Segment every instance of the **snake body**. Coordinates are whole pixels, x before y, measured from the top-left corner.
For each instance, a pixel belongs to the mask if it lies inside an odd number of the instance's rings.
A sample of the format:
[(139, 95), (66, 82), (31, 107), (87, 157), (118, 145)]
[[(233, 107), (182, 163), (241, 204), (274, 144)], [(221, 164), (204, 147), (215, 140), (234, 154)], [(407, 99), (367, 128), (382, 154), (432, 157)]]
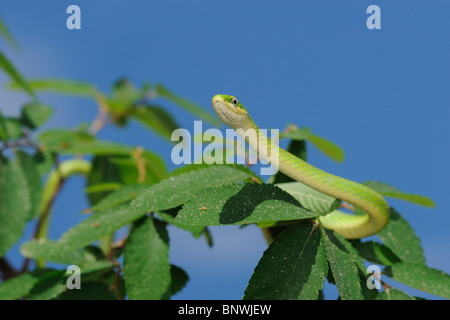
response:
[(336, 210), (318, 218), (325, 228), (331, 229), (348, 239), (355, 239), (374, 235), (383, 229), (389, 220), (389, 206), (382, 196), (368, 187), (323, 171), (302, 160), (280, 147), (272, 145), (271, 140), (266, 136), (262, 132), (250, 116), (246, 108), (234, 96), (226, 95), (214, 95), (212, 102), (213, 108), (220, 120), (233, 129), (257, 152), (259, 156), (273, 165), (275, 163), (280, 171), (291, 178), (327, 195), (346, 202), (359, 209), (364, 213), (356, 214), (349, 214)]

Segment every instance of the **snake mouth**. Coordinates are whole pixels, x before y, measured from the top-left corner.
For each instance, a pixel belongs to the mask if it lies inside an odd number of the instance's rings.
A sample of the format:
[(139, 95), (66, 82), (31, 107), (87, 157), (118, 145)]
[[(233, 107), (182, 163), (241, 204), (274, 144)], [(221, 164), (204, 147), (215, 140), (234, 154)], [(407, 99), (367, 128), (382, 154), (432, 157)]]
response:
[(239, 115), (247, 115), (247, 111), (246, 110), (239, 107), (228, 101), (231, 100), (236, 100), (233, 96), (225, 95), (218, 94), (213, 97), (212, 102), (213, 107), (216, 111), (219, 108), (226, 108), (230, 110), (232, 112)]
[(215, 95), (212, 100), (212, 105), (215, 112), (221, 121), (227, 125), (234, 129), (239, 128), (247, 117), (247, 113), (245, 110), (238, 107), (227, 101), (230, 96), (222, 95)]

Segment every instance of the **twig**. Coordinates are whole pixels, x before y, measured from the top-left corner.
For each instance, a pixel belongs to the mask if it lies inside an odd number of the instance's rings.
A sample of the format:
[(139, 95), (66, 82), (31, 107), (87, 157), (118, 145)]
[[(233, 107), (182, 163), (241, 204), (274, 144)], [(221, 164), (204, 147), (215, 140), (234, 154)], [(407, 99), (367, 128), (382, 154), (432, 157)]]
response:
[(354, 211), (354, 207), (350, 204), (346, 202), (342, 202), (340, 206), (338, 207), (341, 208), (348, 209)]
[(98, 132), (108, 125), (108, 124), (112, 123), (109, 112), (108, 111), (103, 96), (98, 96), (96, 99), (98, 110), (96, 117), (91, 124), (87, 132), (94, 136), (98, 134)]
[(18, 273), (8, 261), (5, 257), (1, 257), (0, 260), (0, 270), (2, 274), (2, 279), (5, 280), (12, 278), (18, 275)]

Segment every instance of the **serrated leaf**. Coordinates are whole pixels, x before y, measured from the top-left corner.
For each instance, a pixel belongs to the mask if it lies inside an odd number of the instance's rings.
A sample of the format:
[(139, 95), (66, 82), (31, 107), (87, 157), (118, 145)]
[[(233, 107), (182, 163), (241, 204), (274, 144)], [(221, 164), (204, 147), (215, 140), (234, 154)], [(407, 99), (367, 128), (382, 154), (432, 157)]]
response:
[(38, 278), (31, 272), (25, 273), (18, 276), (5, 281), (0, 284), (0, 300), (13, 300), (18, 299), (26, 295), (33, 287), (36, 282), (37, 284)]
[(57, 242), (58, 245), (63, 245), (69, 249), (76, 249), (84, 247), (106, 235), (128, 224), (143, 216), (147, 212), (143, 211), (131, 211), (128, 205), (122, 205), (94, 213), (77, 225), (71, 228), (61, 236), (61, 237)]
[(341, 299), (346, 300), (363, 300), (362, 290), (358, 274), (358, 270), (351, 252), (348, 251), (348, 247), (343, 243), (344, 239), (343, 239), (333, 232), (327, 229), (321, 228), (322, 232), (323, 240), (325, 244), (327, 254), (330, 268)]
[(157, 215), (164, 221), (173, 225), (178, 228), (188, 231), (192, 233), (194, 237), (199, 238), (202, 233), (205, 229), (204, 226), (195, 226), (187, 225), (176, 222), (175, 215), (176, 217), (176, 214), (175, 209), (168, 210), (162, 211), (157, 212)]
[(124, 263), (123, 270), (126, 290), (130, 299), (135, 300), (152, 299), (150, 300), (160, 299), (169, 288), (171, 278), (169, 258), (169, 241), (167, 231), (162, 223), (150, 217), (145, 217), (135, 222), (127, 240), (124, 253)]
[(0, 68), (16, 83), (18, 88), (22, 89), (30, 95), (33, 99), (37, 99), (36, 95), (30, 85), (14, 66), (6, 56), (0, 51)]
[(0, 154), (0, 257), (4, 255), (21, 237), (27, 221), (30, 215), (31, 203), (27, 179), (23, 170), (18, 162), (3, 158)]
[(167, 293), (171, 296), (181, 291), (186, 284), (188, 282), (189, 278), (187, 274), (184, 270), (177, 266), (173, 265), (170, 266), (171, 281), (169, 289)]
[(198, 105), (184, 98), (178, 96), (173, 93), (164, 86), (160, 84), (155, 87), (155, 88), (158, 95), (165, 98), (194, 115), (199, 117), (199, 118), (204, 120), (214, 126), (220, 126), (221, 122), (214, 115)]
[(240, 224), (272, 221), (293, 220), (317, 217), (317, 214), (301, 208), (294, 198), (276, 186), (265, 184), (234, 184), (230, 185), (206, 190), (195, 197), (185, 204), (176, 217), (175, 221), (182, 224), (193, 225), (213, 226), (229, 224)]
[(24, 243), (21, 247), (21, 252), (24, 256), (36, 259), (37, 258), (58, 263), (67, 264), (78, 264), (86, 262), (86, 257), (78, 250), (109, 234), (143, 216), (146, 212), (130, 212), (127, 206), (118, 206), (116, 207), (93, 214), (88, 218), (77, 225), (71, 228), (65, 233), (61, 237), (58, 241), (46, 240), (45, 241), (33, 240)]
[(39, 281), (41, 277), (48, 273), (53, 273), (55, 270), (45, 269), (38, 269), (33, 271), (22, 274), (8, 280), (0, 284), (0, 300), (15, 300), (28, 295), (33, 288)]
[(299, 223), (292, 226), (286, 230), (275, 239), (264, 253), (253, 274), (245, 291), (243, 299), (251, 300), (258, 299), (264, 299), (268, 300), (281, 299), (286, 300), (290, 299), (311, 300), (316, 300), (323, 285), (328, 268), (325, 250), (321, 239), (320, 232), (310, 223)]
[[(28, 219), (29, 220), (33, 218), (37, 215), (41, 203), (42, 193), (42, 187), (40, 174), (34, 158), (23, 151), (15, 151), (15, 155), (18, 163), (21, 167), (27, 181), (28, 190), (30, 199), (30, 207)], [(23, 192), (27, 192), (24, 189)]]
[(243, 171), (226, 166), (211, 166), (211, 167), (170, 177), (158, 183), (151, 186), (132, 201), (131, 205), (132, 211), (160, 211), (176, 207), (184, 203), (196, 194), (210, 187), (215, 187), (242, 181), (250, 177)]
[(175, 168), (170, 174), (170, 176), (176, 176), (180, 174), (195, 171), (202, 169), (209, 168), (213, 166), (227, 166), (233, 169), (239, 170), (244, 172), (246, 174), (254, 181), (263, 182), (261, 178), (249, 168), (243, 165), (235, 164), (225, 164), (227, 163), (221, 164), (208, 164), (204, 162), (203, 162), (199, 164), (186, 164), (186, 165)]
[(34, 286), (27, 296), (25, 300), (50, 300), (55, 298), (62, 293), (67, 289), (64, 275), (65, 271), (55, 270), (48, 272), (44, 275), (40, 277), (38, 282)]
[(366, 260), (371, 262), (387, 266), (392, 264), (401, 262), (401, 260), (386, 246), (377, 242), (372, 241), (362, 242), (357, 242), (353, 244), (356, 249), (361, 257)]
[(378, 236), (389, 249), (400, 258), (402, 262), (407, 262), (417, 264), (425, 264), (425, 259), (422, 247), (420, 243), (420, 239), (416, 235), (414, 230), (409, 224), (395, 209), (391, 208), (390, 211), (390, 219), (386, 227), (377, 234)]
[(308, 210), (324, 215), (328, 213), (337, 209), (340, 205), (341, 201), (330, 196), (326, 195), (299, 182), (291, 182), (287, 183), (280, 183), (275, 185), (292, 195), (302, 206)]
[(398, 199), (406, 201), (423, 206), (428, 207), (435, 207), (433, 200), (427, 197), (420, 195), (415, 194), (405, 193), (398, 189), (390, 185), (383, 182), (376, 181), (370, 180), (372, 181), (366, 181), (361, 184), (363, 184), (376, 191), (384, 196)]
[(166, 139), (171, 140), (171, 138), (173, 131), (180, 127), (173, 118), (171, 114), (164, 109), (158, 106), (147, 105), (145, 106), (140, 106), (135, 108), (131, 116)]
[[(37, 91), (45, 91), (54, 93), (74, 96), (93, 97), (98, 93), (97, 88), (93, 85), (89, 83), (85, 82), (72, 80), (68, 79), (30, 79), (28, 83), (30, 87)], [(11, 82), (10, 87), (14, 89), (18, 87), (17, 82)]]
[(111, 208), (118, 205), (129, 202), (134, 199), (139, 195), (146, 189), (148, 188), (148, 185), (140, 184), (130, 185), (124, 186), (112, 192), (102, 199), (95, 205), (90, 209), (93, 211), (99, 211)]
[(130, 155), (133, 150), (131, 147), (113, 142), (97, 140), (97, 139), (89, 134), (82, 132), (77, 132), (69, 130), (57, 129), (54, 129), (43, 132), (38, 139), (45, 147), (47, 151), (51, 152), (67, 154), (82, 154), (105, 155), (117, 154), (118, 155)]
[(398, 263), (386, 268), (383, 273), (395, 280), (417, 289), (439, 296), (450, 299), (450, 276), (442, 271), (431, 268), (421, 264), (405, 263)]
[(36, 129), (45, 123), (50, 117), (53, 113), (53, 108), (49, 106), (42, 104), (38, 102), (31, 103), (25, 104), (22, 110), (22, 114), (21, 119), (23, 124), (32, 129)]
[(36, 239), (25, 242), (21, 245), (20, 250), (23, 256), (30, 258), (36, 259), (40, 259), (57, 263), (62, 264), (68, 264), (66, 265), (76, 264), (78, 265), (86, 262), (86, 258), (80, 251), (66, 245), (48, 239), (44, 240), (34, 240)]

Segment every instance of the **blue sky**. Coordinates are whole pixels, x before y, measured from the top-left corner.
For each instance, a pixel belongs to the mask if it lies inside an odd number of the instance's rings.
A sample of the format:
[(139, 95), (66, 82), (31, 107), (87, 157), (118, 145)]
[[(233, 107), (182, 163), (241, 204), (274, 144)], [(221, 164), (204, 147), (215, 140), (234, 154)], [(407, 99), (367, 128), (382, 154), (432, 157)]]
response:
[[(213, 95), (219, 93), (236, 95), (247, 108), (260, 127), (282, 129), (289, 123), (310, 127), (312, 131), (335, 142), (346, 151), (344, 164), (336, 164), (311, 147), (309, 157), (311, 163), (329, 172), (357, 181), (373, 179), (389, 183), (406, 192), (427, 195), (435, 201), (436, 209), (428, 209), (397, 201), (389, 201), (413, 226), (423, 245), (428, 265), (450, 273), (449, 231), (450, 218), (447, 211), (450, 154), (449, 149), (450, 81), (449, 1), (439, 0), (431, 2), (398, 0), (394, 2), (378, 0), (314, 1), (76, 1), (81, 8), (82, 30), (67, 30), (66, 25), (68, 1), (17, 1), (0, 4), (0, 14), (20, 44), (20, 51), (14, 51), (2, 42), (0, 46), (27, 77), (69, 78), (90, 81), (106, 92), (114, 80), (124, 75), (138, 85), (146, 81), (163, 83), (173, 91), (194, 101), (212, 111), (210, 103)], [(213, 228), (214, 248), (209, 249), (202, 240), (192, 239), (189, 234), (171, 228), (171, 261), (186, 270), (192, 279), (175, 298), (240, 299), (251, 274), (265, 248), (265, 242), (258, 229), (252, 227), (242, 230), (233, 227)], [(56, 238), (82, 218), (79, 213), (88, 205), (82, 194), (83, 180), (75, 177), (66, 187), (57, 202), (50, 237)], [(45, 94), (40, 97), (56, 107), (55, 116), (45, 127), (72, 126), (92, 120), (96, 112), (94, 102), (79, 98), (70, 98)], [(160, 153), (170, 165), (170, 145), (136, 124), (125, 130), (108, 128), (101, 132), (100, 138), (142, 146)], [(16, 114), (26, 96), (5, 91), (6, 77), (0, 74), (0, 107), (4, 113)], [(366, 8), (373, 3), (381, 7), (381, 30), (368, 30)], [(192, 129), (195, 118), (171, 105), (167, 105), (183, 128)], [(17, 263), (19, 255), (12, 253), (11, 258)]]

